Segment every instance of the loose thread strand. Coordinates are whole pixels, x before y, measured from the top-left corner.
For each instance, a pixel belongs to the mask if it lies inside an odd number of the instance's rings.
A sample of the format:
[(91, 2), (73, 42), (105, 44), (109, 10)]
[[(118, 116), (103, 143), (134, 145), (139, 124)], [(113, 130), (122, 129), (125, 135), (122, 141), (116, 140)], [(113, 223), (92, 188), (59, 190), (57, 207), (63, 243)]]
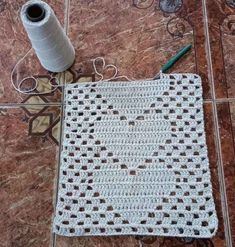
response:
[[(29, 95), (42, 95), (54, 92), (56, 90), (59, 88), (63, 88), (67, 85), (60, 85), (60, 84), (57, 78), (53, 76), (49, 79), (49, 83), (52, 88), (51, 90), (44, 92), (34, 92), (38, 87), (38, 81), (36, 77), (34, 76), (28, 76), (22, 79), (19, 83), (15, 83), (14, 80), (14, 75), (17, 68), (21, 62), (25, 60), (25, 59), (30, 53), (33, 49), (34, 48), (30, 48), (26, 53), (15, 65), (11, 73), (11, 83), (14, 89), (20, 93), (22, 94)], [(96, 58), (92, 60), (92, 63), (95, 74), (101, 78), (97, 81), (99, 82), (104, 81), (109, 81), (124, 78), (128, 81), (134, 81), (137, 80), (133, 78), (131, 79), (125, 75), (118, 75), (119, 72), (117, 67), (113, 64), (108, 64), (106, 65), (105, 59), (102, 57), (96, 57)], [(102, 71), (103, 71), (108, 68), (112, 68), (114, 69), (114, 73), (110, 78), (104, 79), (104, 77), (103, 73), (99, 72), (97, 68), (97, 61), (99, 61), (99, 59), (102, 63)], [(22, 89), (24, 82), (29, 79), (33, 80), (32, 88), (31, 88), (27, 90)], [(158, 75), (162, 78), (163, 78), (163, 74), (161, 70)], [(156, 77), (152, 78), (148, 78), (144, 80), (152, 80)], [(53, 79), (54, 80), (56, 81), (56, 85), (52, 84)]]

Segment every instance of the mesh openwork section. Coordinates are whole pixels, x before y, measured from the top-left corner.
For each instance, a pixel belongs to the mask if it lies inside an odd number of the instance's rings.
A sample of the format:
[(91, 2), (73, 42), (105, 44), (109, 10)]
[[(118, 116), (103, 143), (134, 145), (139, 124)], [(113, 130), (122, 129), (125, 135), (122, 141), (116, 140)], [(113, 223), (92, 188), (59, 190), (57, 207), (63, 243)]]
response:
[(65, 105), (59, 185), (58, 199), (54, 224), (54, 230), (57, 234), (70, 236), (93, 235), (153, 235), (206, 238), (213, 236), (217, 228), (217, 218), (212, 193), (212, 189), (205, 137), (203, 113), (201, 80), (198, 75), (190, 74), (174, 74), (170, 75), (162, 75), (161, 79), (148, 81), (116, 82), (101, 82), (70, 84), (65, 87)]

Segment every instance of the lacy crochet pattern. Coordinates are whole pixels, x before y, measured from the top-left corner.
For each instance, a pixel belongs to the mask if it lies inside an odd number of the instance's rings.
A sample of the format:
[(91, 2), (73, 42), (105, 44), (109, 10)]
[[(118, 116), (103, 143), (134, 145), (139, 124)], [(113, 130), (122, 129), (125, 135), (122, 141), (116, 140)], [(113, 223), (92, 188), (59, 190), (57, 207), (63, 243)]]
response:
[(218, 223), (212, 193), (212, 189), (205, 137), (202, 100), (201, 78), (194, 74), (172, 74), (162, 76), (160, 80), (121, 82), (110, 82), (106, 81), (89, 83), (80, 83), (67, 85), (65, 89), (65, 105), (63, 129), (63, 134), (58, 199), (54, 224), (54, 230), (57, 234), (69, 236), (94, 235), (151, 235), (208, 238), (215, 234)]

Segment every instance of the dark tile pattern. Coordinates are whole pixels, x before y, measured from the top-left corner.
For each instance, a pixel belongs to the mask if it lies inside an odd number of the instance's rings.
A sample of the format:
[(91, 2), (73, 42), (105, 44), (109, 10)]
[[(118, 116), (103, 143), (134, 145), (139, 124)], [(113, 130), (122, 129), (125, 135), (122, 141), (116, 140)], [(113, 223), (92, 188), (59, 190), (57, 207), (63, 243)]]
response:
[(84, 237), (76, 238), (78, 237), (69, 238), (58, 236), (57, 235), (56, 241), (57, 239), (57, 242), (56, 246), (65, 247), (78, 247), (76, 246), (83, 247), (98, 247), (96, 246), (108, 247), (112, 246), (119, 247), (125, 247), (123, 246), (130, 247), (139, 247), (139, 242), (133, 237), (128, 236), (106, 237)]
[(235, 132), (234, 126), (235, 122), (234, 115), (234, 109), (235, 103), (221, 103), (217, 105), (218, 114), (219, 122), (219, 126), (221, 146), (222, 155), (223, 163), (223, 168), (225, 180), (226, 191), (228, 207), (229, 217), (231, 229), (231, 232), (233, 240), (233, 244), (235, 244), (235, 199), (234, 195), (235, 191), (235, 159), (234, 130)]
[[(27, 0), (4, 0), (0, 2), (0, 21), (1, 25), (0, 30), (0, 45), (1, 49), (0, 54), (0, 72), (1, 76), (0, 81), (0, 103), (20, 103), (25, 98), (21, 94), (14, 90), (10, 82), (10, 75), (13, 68), (17, 61), (24, 56), (31, 46), (23, 27), (20, 18), (20, 11), (21, 7)], [(14, 78), (14, 81), (19, 81), (27, 76), (36, 75), (48, 76), (48, 72), (43, 69), (32, 51), (23, 62), (18, 65)], [(54, 10), (58, 18), (63, 26), (64, 16), (64, 0), (50, 0), (45, 2), (50, 4)], [(60, 101), (60, 97), (56, 97), (51, 99), (51, 101)], [(32, 82), (28, 85), (34, 85)]]
[(232, 126), (233, 140), (234, 144), (235, 142), (235, 101), (233, 102), (232, 102), (228, 105), (230, 105), (230, 109), (231, 121)]
[(210, 98), (210, 87), (207, 74), (207, 64), (205, 46), (205, 38), (203, 24), (203, 14), (201, 1), (192, 0), (178, 1), (172, 1), (165, 0), (160, 2), (151, 0), (143, 1), (136, 0), (122, 1), (81, 1), (71, 0), (70, 7), (69, 35), (76, 49), (77, 57), (74, 67), (77, 68), (82, 67), (85, 73), (93, 71), (91, 60), (99, 56), (103, 56), (108, 62), (115, 64), (118, 68), (121, 75), (127, 75), (131, 78), (135, 78), (142, 79), (154, 76), (165, 62), (186, 44), (192, 43), (194, 47), (192, 51), (178, 62), (171, 71), (182, 72), (187, 68), (187, 72), (197, 72), (202, 76), (203, 80), (204, 98)]
[[(53, 196), (55, 172), (57, 161), (57, 150), (56, 145), (47, 139), (43, 139), (37, 136), (28, 135), (28, 124), (25, 120), (25, 114), (23, 110), (19, 108), (7, 109), (3, 107), (0, 111), (0, 155), (1, 159), (0, 174), (0, 218), (1, 246), (15, 246), (34, 247), (49, 246), (51, 239), (51, 221), (53, 210)], [(42, 119), (35, 129), (41, 129), (48, 124), (47, 119)], [(52, 115), (61, 110), (57, 107), (47, 109)]]
[(215, 92), (217, 98), (235, 97), (235, 50), (234, 46), (235, 40), (235, 12), (234, 1), (230, 0), (208, 0), (207, 3), (209, 30), (210, 44), (212, 56), (213, 74), (215, 82)]
[(219, 221), (217, 234), (216, 235), (211, 241), (212, 242), (207, 242), (208, 247), (209, 246), (211, 245), (216, 247), (225, 246), (226, 246), (225, 236), (223, 222), (223, 218), (221, 204), (221, 196), (219, 192), (220, 188), (220, 186), (218, 176), (218, 154), (216, 150), (216, 146), (215, 131), (215, 125), (213, 119), (213, 107), (211, 103), (205, 103), (204, 106), (205, 127), (206, 135), (206, 140), (208, 149), (208, 153), (210, 165), (211, 173), (211, 178), (213, 189), (213, 194), (216, 206), (217, 216)]

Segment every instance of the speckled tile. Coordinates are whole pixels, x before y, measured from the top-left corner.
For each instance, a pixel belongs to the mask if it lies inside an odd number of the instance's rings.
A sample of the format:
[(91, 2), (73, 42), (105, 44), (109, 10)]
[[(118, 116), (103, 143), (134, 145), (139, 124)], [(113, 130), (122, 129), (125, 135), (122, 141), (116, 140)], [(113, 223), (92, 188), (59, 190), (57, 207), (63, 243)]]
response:
[(217, 104), (218, 115), (219, 121), (219, 126), (221, 146), (222, 154), (223, 166), (225, 181), (229, 216), (231, 231), (233, 242), (235, 245), (235, 196), (234, 198), (235, 190), (235, 143), (234, 145), (235, 137), (234, 135), (235, 131), (235, 119), (234, 115), (235, 109), (235, 102), (231, 103), (223, 103)]
[[(211, 177), (213, 190), (213, 194), (215, 201), (218, 220), (219, 220), (218, 229), (216, 236), (210, 240), (205, 240), (207, 241), (205, 246), (221, 247), (225, 247), (226, 245), (225, 235), (224, 230), (224, 223), (222, 210), (221, 205), (221, 203), (220, 184), (218, 176), (218, 154), (216, 150), (216, 146), (215, 131), (215, 124), (213, 120), (213, 108), (212, 103), (204, 103), (204, 112), (205, 122), (206, 140), (208, 149), (208, 153), (210, 165)], [(203, 246), (203, 241), (199, 240), (200, 244), (197, 246)]]
[[(51, 221), (53, 210), (53, 195), (55, 175), (58, 159), (58, 147), (50, 136), (59, 136), (59, 129), (52, 131), (52, 126), (55, 126), (55, 121), (60, 113), (60, 107), (49, 107), (38, 113), (37, 117), (31, 117), (26, 114), (24, 109), (18, 108), (7, 109), (2, 107), (0, 110), (0, 158), (1, 162), (0, 171), (0, 223), (1, 241), (0, 246), (9, 247), (46, 247), (50, 245), (51, 239)], [(30, 132), (30, 123), (33, 127)]]
[(83, 247), (112, 247), (110, 246), (117, 247), (125, 247), (123, 246), (130, 247), (139, 247), (139, 242), (133, 237), (126, 236), (114, 237), (83, 237), (79, 238), (73, 237), (72, 238), (57, 236), (56, 241), (57, 239), (57, 243), (56, 246), (59, 247), (78, 247), (76, 246)]
[[(0, 54), (0, 103), (21, 103), (26, 97), (14, 90), (11, 84), (11, 77), (10, 79), (11, 72), (17, 61), (24, 56), (31, 46), (20, 19), (20, 11), (21, 7), (27, 0), (4, 0), (0, 2), (0, 45), (1, 49)], [(47, 92), (50, 88), (49, 83), (45, 84), (46, 79), (49, 75), (47, 71), (42, 68), (33, 52), (31, 52), (24, 61), (19, 64), (14, 75), (14, 82), (19, 81), (28, 76), (44, 77), (43, 83), (39, 82), (41, 86), (37, 88), (39, 92)], [(48, 0), (47, 2), (51, 5), (63, 26), (64, 19), (64, 0)], [(58, 89), (55, 93), (48, 95), (47, 94), (49, 101), (54, 102), (61, 100), (61, 95)], [(27, 83), (25, 80), (25, 85), (33, 87), (35, 83), (31, 80), (27, 80)]]
[(205, 38), (203, 26), (203, 14), (201, 1), (191, 0), (185, 0), (171, 1), (170, 5), (167, 0), (157, 1), (153, 0), (139, 1), (141, 0), (113, 1), (106, 0), (98, 1), (94, 1), (70, 0), (70, 10), (69, 35), (76, 50), (76, 62), (74, 66), (75, 69), (80, 69), (85, 73), (92, 73), (93, 71), (91, 60), (100, 56), (104, 57), (107, 63), (113, 63), (118, 67), (120, 75), (126, 75), (131, 78), (142, 79), (152, 77), (159, 72), (161, 66), (180, 49), (187, 44), (192, 43), (194, 47), (191, 52), (181, 59), (169, 72), (195, 72), (200, 74), (203, 78), (204, 98), (210, 98), (211, 96), (207, 73), (207, 63), (205, 47)]
[(213, 71), (215, 89), (216, 97), (219, 98), (228, 98), (226, 97), (235, 98), (235, 45), (234, 47), (235, 39), (235, 2), (232, 0), (211, 0), (207, 2), (208, 19), (209, 27), (209, 33), (211, 50)]

